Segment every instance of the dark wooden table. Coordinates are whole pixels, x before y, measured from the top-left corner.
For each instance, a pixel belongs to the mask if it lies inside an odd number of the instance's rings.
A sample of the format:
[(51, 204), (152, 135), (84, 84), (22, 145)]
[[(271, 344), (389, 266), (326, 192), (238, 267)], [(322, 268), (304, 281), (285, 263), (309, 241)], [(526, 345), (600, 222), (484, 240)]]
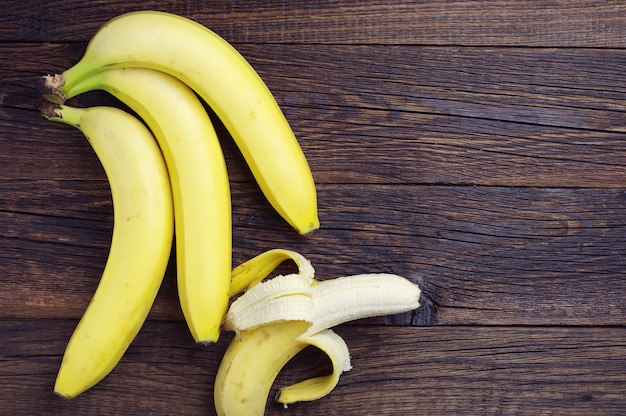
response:
[[(231, 334), (212, 347), (194, 345), (178, 307), (173, 259), (149, 319), (116, 369), (101, 383), (71, 402), (54, 396), (52, 389), (66, 342), (96, 287), (107, 255), (113, 216), (108, 185), (99, 162), (79, 131), (39, 118), (40, 97), (33, 85), (37, 76), (66, 69), (79, 59), (90, 37), (109, 17), (138, 8), (152, 8), (184, 15), (205, 24), (234, 44), (266, 80), (297, 134), (318, 184), (322, 229), (306, 239), (297, 235), (268, 207), (225, 129), (218, 126), (232, 180), (235, 264), (276, 246), (296, 250), (310, 258), (320, 279), (364, 272), (395, 272), (419, 283), (425, 292), (418, 312), (338, 326), (350, 347), (354, 369), (343, 376), (332, 394), (316, 402), (293, 405), (286, 411), (270, 402), (267, 415), (525, 414), (623, 414), (626, 410), (626, 41), (626, 4), (618, 1), (358, 1), (128, 2), (112, 0), (93, 3), (74, 1), (1, 1), (0, 27), (0, 413), (4, 415), (213, 415), (213, 377)], [(328, 363), (312, 350), (297, 358), (278, 379), (282, 384), (326, 371)], [(75, 105), (119, 104), (107, 95), (95, 93), (74, 100)]]

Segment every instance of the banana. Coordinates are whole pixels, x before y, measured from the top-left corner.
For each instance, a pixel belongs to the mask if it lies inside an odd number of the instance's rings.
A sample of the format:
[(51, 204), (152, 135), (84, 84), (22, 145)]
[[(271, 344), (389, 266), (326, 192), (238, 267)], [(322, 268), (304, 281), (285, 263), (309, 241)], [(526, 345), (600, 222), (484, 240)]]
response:
[(174, 218), (170, 188), (165, 164), (160, 151), (148, 129), (138, 120), (122, 110), (108, 107), (81, 109), (50, 104), (41, 108), (44, 117), (76, 127), (85, 135), (101, 162), (110, 184), (114, 210), (114, 223), (109, 255), (96, 291), (69, 341), (57, 376), (54, 391), (63, 397), (72, 398), (93, 386), (106, 376), (118, 362), (142, 326), (159, 289), (168, 263), (173, 237)]
[(174, 202), (178, 291), (182, 310), (195, 341), (199, 343), (216, 342), (219, 336), (220, 325), (228, 306), (228, 295), (232, 263), (232, 238), (231, 199), (226, 164), (217, 136), (210, 119), (202, 104), (192, 90), (176, 78), (159, 71), (143, 68), (119, 68), (99, 72), (81, 81), (67, 92), (67, 99), (91, 90), (105, 90), (127, 105), (141, 117), (155, 135), (162, 152), (169, 172)]
[(96, 73), (114, 67), (145, 67), (164, 71), (182, 80), (198, 93), (216, 113), (233, 137), (265, 196), (277, 212), (302, 235), (319, 228), (316, 189), (310, 168), (303, 152), (291, 128), (269, 89), (249, 63), (226, 41), (199, 23), (177, 15), (154, 11), (138, 11), (120, 15), (103, 25), (90, 41), (84, 55), (78, 63), (61, 74), (46, 76), (39, 80), (41, 88), (47, 98), (55, 102), (64, 102), (67, 94), (78, 83)]
[[(303, 273), (275, 277), (270, 280), (252, 285), (247, 291), (233, 302), (225, 317), (225, 328), (236, 332), (220, 363), (214, 384), (214, 399), (218, 416), (263, 415), (268, 395), (276, 377), (287, 362), (307, 346), (314, 346), (326, 354), (330, 359), (333, 369), (331, 374), (306, 380), (280, 389), (275, 400), (285, 406), (300, 401), (316, 400), (328, 394), (336, 385), (342, 373), (351, 369), (349, 351), (343, 339), (329, 328), (351, 320), (410, 311), (418, 307), (421, 291), (417, 285), (402, 277), (391, 274), (362, 274), (321, 281), (314, 280), (305, 267)], [(262, 263), (272, 264), (276, 263), (276, 254), (265, 253), (249, 261), (257, 270), (271, 271), (272, 267), (262, 268)], [(249, 276), (250, 280), (258, 281), (258, 277)]]

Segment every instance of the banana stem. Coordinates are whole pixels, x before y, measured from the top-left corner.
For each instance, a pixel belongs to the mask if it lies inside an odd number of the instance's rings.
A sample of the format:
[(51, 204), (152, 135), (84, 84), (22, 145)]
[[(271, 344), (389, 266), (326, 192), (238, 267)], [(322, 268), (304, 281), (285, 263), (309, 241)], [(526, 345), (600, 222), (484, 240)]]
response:
[(46, 75), (37, 79), (36, 82), (36, 87), (44, 97), (46, 99), (51, 102), (59, 104), (63, 104), (66, 99), (65, 95), (60, 91), (61, 87), (65, 84), (65, 80), (63, 74), (56, 74), (54, 75)]
[(43, 103), (40, 109), (41, 114), (48, 120), (60, 122), (76, 127), (78, 127), (85, 112), (84, 109), (75, 108), (49, 102), (47, 103)]

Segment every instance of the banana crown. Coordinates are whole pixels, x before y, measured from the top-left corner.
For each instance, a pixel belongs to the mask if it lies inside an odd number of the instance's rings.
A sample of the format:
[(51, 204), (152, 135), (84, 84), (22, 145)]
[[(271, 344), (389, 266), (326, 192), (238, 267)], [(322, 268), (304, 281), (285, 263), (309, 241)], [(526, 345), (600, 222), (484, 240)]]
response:
[[(236, 332), (230, 348), (238, 354), (227, 352), (220, 366), (215, 389), (218, 414), (262, 414), (271, 384), (284, 365), (296, 354), (308, 345), (316, 347), (328, 356), (332, 365), (332, 374), (307, 380), (280, 389), (276, 400), (286, 406), (294, 402), (315, 400), (328, 394), (337, 384), (340, 374), (351, 369), (348, 347), (342, 338), (330, 329), (342, 323), (356, 319), (407, 312), (418, 307), (421, 291), (417, 285), (402, 277), (392, 274), (362, 274), (321, 281), (315, 280), (313, 267), (301, 254), (287, 250), (270, 250), (247, 261), (233, 270), (233, 280), (237, 282), (237, 288), (249, 287), (245, 293), (233, 301), (224, 319), (224, 329)], [(281, 352), (286, 356), (283, 360), (272, 358), (266, 370), (272, 377), (264, 389), (249, 385), (259, 383), (251, 373), (243, 370), (248, 367), (235, 361), (246, 362), (253, 364)], [(277, 276), (266, 281), (261, 281), (281, 263), (292, 259), (299, 267), (298, 273)], [(224, 398), (224, 390), (235, 378), (242, 388)], [(245, 391), (254, 392), (253, 397), (245, 397)], [(246, 348), (245, 343), (255, 343), (254, 347)], [(273, 337), (276, 342), (262, 342)], [(241, 402), (242, 408), (232, 407)], [(255, 401), (257, 405), (253, 408), (250, 403)], [(242, 369), (239, 374), (232, 369)]]

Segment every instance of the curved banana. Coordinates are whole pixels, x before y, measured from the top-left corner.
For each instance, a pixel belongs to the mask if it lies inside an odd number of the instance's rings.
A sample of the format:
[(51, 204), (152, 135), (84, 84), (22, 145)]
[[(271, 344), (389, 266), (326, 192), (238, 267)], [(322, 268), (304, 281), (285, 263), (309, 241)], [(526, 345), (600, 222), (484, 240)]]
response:
[(232, 241), (231, 198), (226, 166), (220, 144), (208, 115), (199, 99), (186, 85), (174, 77), (159, 71), (143, 68), (119, 68), (99, 72), (83, 80), (67, 92), (67, 99), (91, 90), (105, 90), (127, 105), (139, 115), (153, 132), (161, 149), (169, 172), (174, 202), (178, 291), (182, 310), (194, 339), (200, 343), (216, 342), (219, 336), (220, 325), (228, 306), (230, 280), (232, 264)]
[[(330, 359), (333, 369), (331, 374), (306, 380), (280, 389), (276, 400), (286, 406), (299, 401), (315, 400), (328, 394), (337, 384), (340, 374), (351, 369), (348, 349), (343, 339), (329, 328), (351, 320), (410, 311), (418, 307), (421, 291), (417, 285), (402, 277), (390, 274), (369, 274), (349, 276), (317, 282), (305, 272), (296, 275), (278, 276), (270, 280), (253, 285), (231, 305), (224, 321), (226, 329), (235, 331), (236, 335), (227, 349), (217, 372), (214, 389), (214, 400), (218, 415), (227, 416), (250, 416), (263, 415), (268, 395), (276, 377), (286, 363), (310, 344), (325, 353)], [(255, 269), (266, 271), (275, 263), (277, 254), (270, 251), (248, 261)], [(261, 265), (265, 262), (269, 265), (265, 270)]]
[(303, 335), (299, 336), (297, 341), (317, 348), (328, 356), (330, 360), (332, 368), (332, 372), (328, 375), (311, 378), (289, 386), (285, 386), (280, 388), (275, 398), (276, 402), (283, 404), (285, 408), (290, 404), (303, 401), (312, 401), (323, 397), (330, 393), (338, 383), (341, 374), (352, 369), (348, 348), (344, 340), (340, 336), (330, 329), (326, 329), (307, 336)]
[(56, 381), (55, 392), (63, 397), (72, 398), (96, 384), (114, 368), (142, 326), (159, 289), (168, 263), (173, 236), (173, 207), (166, 167), (154, 138), (142, 123), (124, 111), (108, 107), (81, 109), (51, 104), (42, 108), (42, 114), (48, 119), (65, 123), (80, 129), (87, 138), (102, 164), (110, 184), (114, 210), (114, 224), (109, 256), (98, 286), (91, 301), (68, 343)]
[(166, 72), (182, 80), (198, 93), (214, 110), (234, 138), (264, 194), (276, 211), (302, 235), (319, 228), (315, 184), (307, 161), (285, 117), (267, 86), (251, 66), (229, 43), (201, 24), (177, 15), (154, 11), (138, 11), (121, 15), (104, 24), (91, 40), (82, 59), (75, 65), (61, 74), (44, 77), (41, 81), (46, 97), (56, 102), (63, 102), (67, 93), (78, 83), (97, 72), (114, 67), (148, 67)]

